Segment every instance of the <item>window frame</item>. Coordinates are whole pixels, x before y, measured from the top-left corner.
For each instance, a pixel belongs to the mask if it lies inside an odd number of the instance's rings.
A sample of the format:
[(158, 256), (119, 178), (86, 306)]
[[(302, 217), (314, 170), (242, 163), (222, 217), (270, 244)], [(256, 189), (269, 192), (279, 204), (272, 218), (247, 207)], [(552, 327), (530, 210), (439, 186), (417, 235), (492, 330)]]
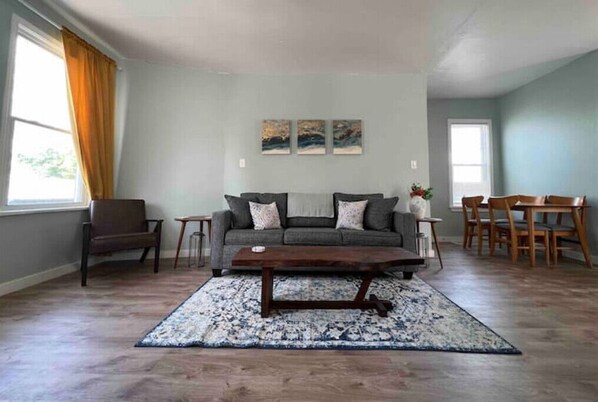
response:
[(462, 212), (462, 207), (453, 204), (453, 168), (454, 166), (452, 160), (452, 135), (451, 131), (452, 125), (459, 125), (476, 124), (480, 125), (484, 124), (488, 126), (488, 148), (489, 152), (488, 159), (490, 178), (490, 190), (491, 194), (494, 194), (494, 167), (492, 121), (491, 119), (448, 119), (447, 124), (449, 175), (449, 209), (454, 212)]
[(49, 212), (67, 210), (76, 210), (87, 209), (89, 202), (89, 196), (81, 177), (80, 167), (78, 166), (76, 181), (76, 187), (78, 191), (77, 198), (81, 201), (56, 203), (37, 203), (9, 205), (8, 200), (14, 130), (15, 122), (22, 122), (40, 127), (73, 135), (73, 129), (69, 132), (63, 129), (38, 122), (11, 116), (13, 88), (16, 59), (16, 48), (18, 36), (22, 35), (27, 39), (64, 59), (64, 51), (61, 41), (36, 26), (18, 15), (12, 14), (10, 33), (5, 85), (0, 130), (0, 215), (14, 215), (28, 213)]

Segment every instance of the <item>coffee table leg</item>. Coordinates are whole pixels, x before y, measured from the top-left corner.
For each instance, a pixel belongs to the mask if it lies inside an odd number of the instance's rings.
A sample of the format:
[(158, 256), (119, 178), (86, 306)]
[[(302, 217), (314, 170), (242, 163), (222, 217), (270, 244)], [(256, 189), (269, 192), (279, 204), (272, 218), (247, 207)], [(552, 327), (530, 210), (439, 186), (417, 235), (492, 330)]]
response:
[(263, 267), (262, 270), (262, 284), (261, 307), (261, 317), (265, 318), (269, 316), (270, 308), (271, 303), (273, 299), (273, 268)]

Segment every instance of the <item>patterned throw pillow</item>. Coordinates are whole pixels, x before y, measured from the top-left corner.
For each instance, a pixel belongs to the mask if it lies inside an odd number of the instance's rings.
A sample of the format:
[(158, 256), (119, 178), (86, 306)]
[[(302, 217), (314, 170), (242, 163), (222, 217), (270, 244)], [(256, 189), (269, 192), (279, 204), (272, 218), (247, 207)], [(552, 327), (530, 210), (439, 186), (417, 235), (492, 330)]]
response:
[(261, 204), (253, 202), (249, 202), (249, 207), (255, 230), (273, 229), (277, 229), (281, 228), (281, 223), (276, 202), (273, 202), (269, 204)]
[(352, 202), (338, 201), (338, 216), (336, 225), (336, 229), (345, 229), (364, 230), (363, 223), (364, 213), (369, 201), (365, 200), (363, 201)]

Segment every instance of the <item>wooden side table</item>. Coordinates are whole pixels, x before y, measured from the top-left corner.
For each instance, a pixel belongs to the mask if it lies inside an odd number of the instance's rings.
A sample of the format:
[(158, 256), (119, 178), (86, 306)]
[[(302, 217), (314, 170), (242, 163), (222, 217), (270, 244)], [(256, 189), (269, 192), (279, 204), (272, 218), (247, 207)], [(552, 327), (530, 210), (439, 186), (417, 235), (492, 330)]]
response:
[(440, 218), (423, 217), (425, 218), (416, 218), (417, 227), (417, 231), (420, 232), (420, 223), (424, 222), (425, 223), (429, 223), (431, 227), (434, 242), (436, 251), (439, 261), (441, 269), (443, 269), (443, 264), (439, 247), (439, 243), (437, 239), (435, 228), (435, 224), (444, 221)]
[(176, 269), (178, 261), (180, 250), (186, 227), (188, 222), (199, 222), (200, 226), (200, 233), (203, 233), (204, 222), (207, 222), (208, 228), (208, 238), (211, 244), (212, 219), (210, 215), (201, 215), (199, 216), (195, 216), (181, 217), (175, 218), (175, 221), (181, 222), (181, 226), (176, 252), (174, 264), (174, 269)]

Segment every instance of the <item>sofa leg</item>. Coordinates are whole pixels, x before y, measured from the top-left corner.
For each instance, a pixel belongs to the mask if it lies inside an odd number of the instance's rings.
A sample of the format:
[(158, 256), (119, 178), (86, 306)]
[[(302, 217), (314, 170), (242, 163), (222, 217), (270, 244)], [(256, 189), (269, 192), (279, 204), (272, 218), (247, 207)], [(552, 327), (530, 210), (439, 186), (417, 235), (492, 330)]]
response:
[(413, 272), (403, 272), (403, 278), (408, 280), (412, 279), (413, 276)]
[(212, 269), (213, 275), (215, 277), (221, 277), (222, 275), (222, 269)]

